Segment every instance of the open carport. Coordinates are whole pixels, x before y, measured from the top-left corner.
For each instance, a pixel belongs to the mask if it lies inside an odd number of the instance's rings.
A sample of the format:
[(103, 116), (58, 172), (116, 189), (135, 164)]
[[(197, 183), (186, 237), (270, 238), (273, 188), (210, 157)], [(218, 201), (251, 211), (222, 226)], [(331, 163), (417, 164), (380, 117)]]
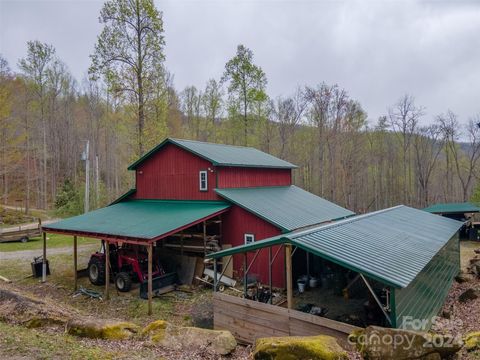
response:
[(219, 201), (178, 201), (156, 200), (126, 200), (85, 214), (63, 220), (43, 227), (43, 273), (42, 280), (46, 281), (47, 240), (46, 233), (55, 233), (72, 235), (73, 239), (74, 271), (74, 289), (77, 290), (77, 236), (83, 236), (102, 240), (105, 245), (105, 298), (108, 299), (109, 295), (110, 270), (109, 253), (111, 244), (132, 244), (146, 247), (148, 255), (148, 275), (147, 279), (148, 305), (148, 312), (151, 313), (152, 289), (152, 265), (153, 247), (157, 242), (178, 234), (180, 241), (179, 250), (183, 251), (183, 238), (189, 235), (188, 229), (196, 225), (203, 225), (202, 242), (201, 250), (206, 254), (208, 247), (207, 222), (213, 219), (219, 219), (220, 215), (229, 209), (229, 204)]
[[(329, 224), (317, 226), (207, 255), (215, 260), (230, 255), (242, 254), (244, 261), (244, 293), (242, 299), (219, 293), (215, 293), (214, 322), (216, 328), (229, 330), (244, 342), (252, 342), (257, 337), (285, 335), (306, 335), (325, 332), (344, 338), (351, 328), (339, 321), (326, 317), (302, 315), (302, 326), (278, 326), (281, 322), (275, 320), (295, 317), (293, 324), (298, 321), (299, 313), (294, 307), (294, 295), (292, 254), (301, 249), (312, 256), (307, 266), (311, 268), (317, 263), (322, 264), (326, 261), (336, 265), (338, 270), (352, 274), (350, 283), (344, 285), (348, 289), (353, 281), (362, 284), (377, 307), (387, 326), (408, 328), (414, 318), (424, 322), (427, 329), (433, 316), (437, 314), (443, 304), (454, 277), (458, 274), (460, 265), (458, 231), (463, 223), (404, 206), (398, 206), (392, 208), (354, 217)], [(271, 260), (272, 254), (271, 248), (279, 244), (285, 252), (285, 268), (287, 279), (287, 309), (246, 299), (249, 270), (260, 252), (267, 251)], [(215, 290), (223, 273), (215, 266)], [(271, 276), (271, 266), (264, 269)], [(248, 328), (256, 328), (254, 333)], [(272, 289), (271, 283), (267, 285)]]

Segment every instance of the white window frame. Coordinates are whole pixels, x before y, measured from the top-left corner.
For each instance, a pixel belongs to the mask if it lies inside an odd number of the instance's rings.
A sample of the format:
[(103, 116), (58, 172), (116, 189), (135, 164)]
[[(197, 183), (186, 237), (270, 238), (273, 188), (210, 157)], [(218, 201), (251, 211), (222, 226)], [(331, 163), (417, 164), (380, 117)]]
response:
[(248, 244), (255, 242), (255, 235), (251, 233), (245, 233), (244, 236), (244, 241), (245, 245)]
[[(208, 171), (204, 170), (200, 171), (199, 172), (199, 190), (202, 191), (208, 191)], [(202, 186), (202, 176), (206, 177), (204, 178), (205, 182), (205, 186)]]

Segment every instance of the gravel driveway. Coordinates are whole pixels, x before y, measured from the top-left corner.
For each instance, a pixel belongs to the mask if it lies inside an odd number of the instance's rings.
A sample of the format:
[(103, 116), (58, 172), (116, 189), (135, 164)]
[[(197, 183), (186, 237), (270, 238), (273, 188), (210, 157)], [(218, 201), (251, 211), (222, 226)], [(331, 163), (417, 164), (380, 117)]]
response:
[[(0, 252), (0, 260), (12, 260), (16, 259), (21, 260), (30, 260), (37, 256), (41, 256), (44, 250), (40, 249), (35, 249), (33, 250), (24, 250), (8, 252)], [(50, 249), (47, 246), (47, 259), (49, 255), (68, 254), (73, 254), (73, 249), (71, 246), (69, 247), (54, 248)], [(78, 246), (78, 250), (79, 252), (83, 250), (99, 248), (97, 244), (92, 244), (90, 245), (86, 245)]]

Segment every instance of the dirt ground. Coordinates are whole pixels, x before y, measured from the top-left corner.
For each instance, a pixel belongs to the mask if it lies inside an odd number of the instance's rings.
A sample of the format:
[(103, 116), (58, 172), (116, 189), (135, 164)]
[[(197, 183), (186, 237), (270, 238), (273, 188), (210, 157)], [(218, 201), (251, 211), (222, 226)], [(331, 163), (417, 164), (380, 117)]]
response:
[[(153, 321), (161, 319), (177, 325), (186, 326), (209, 326), (212, 322), (211, 291), (200, 288), (172, 292), (153, 299), (153, 316), (147, 316), (147, 302), (139, 298), (138, 286), (128, 293), (118, 293), (112, 284), (109, 301), (73, 294), (73, 258), (70, 252), (59, 251), (56, 255), (52, 250), (49, 257), (51, 274), (45, 284), (31, 277), (30, 263), (34, 254), (27, 252), (18, 252), (22, 255), (10, 259), (0, 258), (0, 275), (13, 281), (10, 285), (0, 281), (0, 289), (13, 288), (21, 293), (32, 294), (34, 298), (45, 300), (59, 308), (74, 309), (80, 314), (99, 319), (112, 319), (132, 322), (142, 327)], [(80, 359), (214, 359), (221, 358), (209, 353), (204, 349), (183, 352), (167, 350), (148, 342), (130, 341), (114, 341), (81, 339), (65, 334), (63, 329), (53, 328), (30, 329), (12, 322), (3, 322), (0, 315), (0, 359), (61, 359), (65, 358)], [(79, 249), (79, 269), (86, 268), (90, 254), (96, 247), (87, 246)], [(250, 347), (238, 346), (236, 351), (227, 359), (249, 359)], [(79, 285), (102, 294), (104, 288), (91, 285), (86, 277), (79, 278)]]

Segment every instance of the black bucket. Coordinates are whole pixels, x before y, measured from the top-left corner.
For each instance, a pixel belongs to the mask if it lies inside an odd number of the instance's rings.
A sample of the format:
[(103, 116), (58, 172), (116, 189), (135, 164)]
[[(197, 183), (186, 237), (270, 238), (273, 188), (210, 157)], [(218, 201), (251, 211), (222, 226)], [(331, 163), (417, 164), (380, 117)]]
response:
[[(42, 277), (43, 273), (43, 256), (39, 256), (41, 257), (35, 257), (33, 262), (31, 263), (32, 273), (34, 278), (37, 278)], [(50, 275), (49, 264), (48, 259), (46, 262), (46, 275)]]

